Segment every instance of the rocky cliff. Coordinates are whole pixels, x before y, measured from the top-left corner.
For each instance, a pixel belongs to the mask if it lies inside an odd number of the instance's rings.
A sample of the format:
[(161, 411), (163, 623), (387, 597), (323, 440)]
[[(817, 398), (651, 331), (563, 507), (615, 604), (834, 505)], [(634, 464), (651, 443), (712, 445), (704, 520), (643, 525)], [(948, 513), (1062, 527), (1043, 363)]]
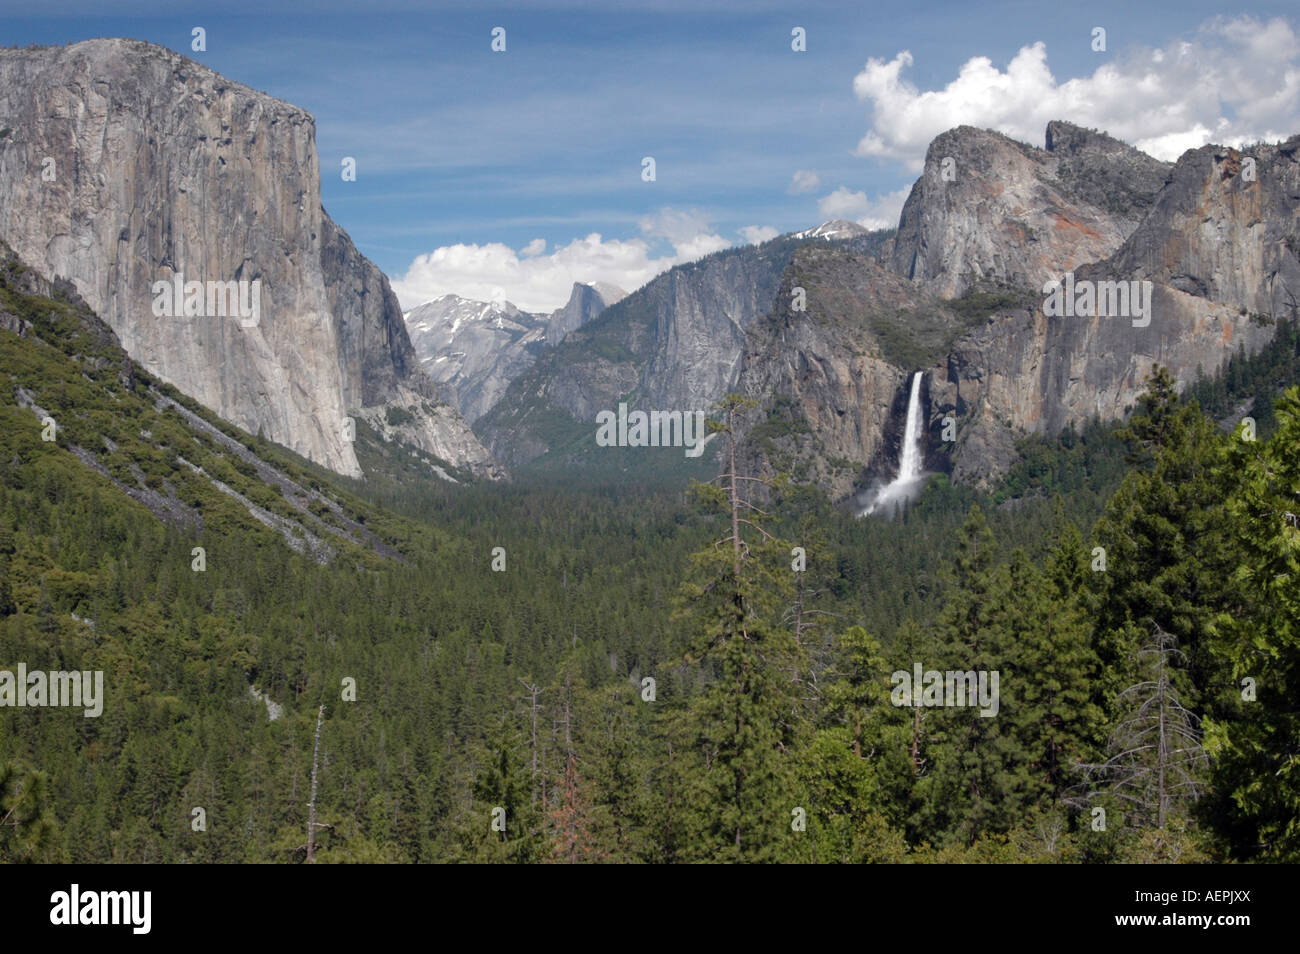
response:
[(607, 308), (626, 297), (627, 292), (615, 285), (604, 282), (574, 283), (568, 302), (549, 316), (546, 323), (546, 341), (552, 345), (557, 345), (571, 332), (591, 321)]
[[(0, 51), (0, 236), (37, 269), (69, 279), (140, 364), (242, 428), (264, 435), (343, 474), (360, 475), (347, 416), (385, 406), (445, 408), (405, 437), (432, 453), (457, 447), (456, 464), (486, 475), (498, 473), (490, 456), (420, 370), (389, 283), (330, 219), (321, 206), (314, 120), (307, 112), (224, 78), (185, 57), (151, 44), (127, 40), (91, 40), (64, 47)], [(244, 282), (245, 301), (259, 306), (236, 314), (209, 283)], [(199, 282), (198, 295), (160, 301), (157, 290), (178, 281)]]
[(862, 251), (878, 249), (888, 233), (864, 234), (855, 227), (840, 235), (803, 238), (788, 234), (758, 245), (729, 249), (669, 270), (617, 303), (538, 358), (537, 364), (515, 380), (498, 405), (475, 424), (476, 430), (500, 460), (519, 464), (545, 453), (559, 441), (592, 428), (598, 411), (615, 409), (620, 399), (631, 396), (642, 409), (665, 411), (707, 409), (733, 386), (738, 377), (749, 325), (770, 312), (795, 249), (804, 244), (840, 245)]
[(9, 428), (41, 432), (41, 455), (62, 456), (67, 473), (84, 467), (98, 475), (89, 478), (111, 497), (118, 490), (159, 519), (192, 533), (210, 525), (282, 539), (289, 548), (324, 564), (342, 555), (354, 561), (360, 549), (400, 560), (398, 551), (366, 526), (366, 513), (355, 508), (358, 501), (321, 485), (303, 465), (270, 443), (248, 436), (130, 360), (112, 330), (94, 314), (67, 279), (51, 280), (23, 262), (0, 239), (0, 382), (0, 412)]
[[(707, 407), (729, 389), (744, 391), (761, 405), (745, 426), (756, 450), (753, 464), (786, 467), (842, 498), (876, 479), (893, 477), (911, 374), (924, 370), (929, 466), (984, 485), (1011, 465), (1019, 437), (1127, 414), (1155, 363), (1168, 367), (1180, 384), (1213, 372), (1238, 348), (1254, 351), (1272, 338), (1274, 318), (1290, 315), (1300, 278), (1300, 168), (1295, 160), (1300, 138), (1243, 152), (1213, 146), (1189, 152), (1174, 165), (1160, 162), (1103, 133), (1053, 121), (1042, 150), (988, 131), (963, 126), (936, 137), (893, 237), (835, 223), (674, 268), (605, 313), (518, 379), (504, 402), (478, 426), (496, 451), (520, 461), (539, 455), (625, 396), (650, 410)], [(1053, 315), (1044, 290), (1049, 281), (1101, 290), (1120, 282), (1150, 309), (1144, 316), (1098, 308)]]
[[(1056, 157), (1056, 196), (1087, 204), (1093, 225), (1076, 245), (1051, 250), (1051, 218), (1064, 214), (1057, 198), (1038, 221), (1038, 232), (1006, 227), (1008, 217), (1025, 215), (1002, 201), (1007, 194), (1047, 187), (1036, 173), (1031, 183), (1014, 154), (1048, 162), (1028, 146), (1011, 150), (994, 134), (958, 130), (940, 137), (930, 154), (973, 157), (973, 144), (986, 143), (1007, 163), (1012, 181), (988, 178), (967, 197), (977, 213), (952, 205), (954, 192), (925, 189), (929, 169), (909, 201), (914, 221), (899, 231), (897, 244), (914, 241), (926, 222), (958, 252), (910, 258), (911, 273), (885, 282), (870, 262), (837, 249), (800, 249), (787, 271), (786, 282), (808, 287), (808, 310), (796, 314), (777, 298), (778, 313), (752, 337), (739, 381), (763, 406), (752, 433), (767, 444), (764, 452), (808, 468), (808, 475), (839, 498), (874, 475), (888, 476), (895, 463), (909, 373), (924, 370), (929, 465), (977, 485), (989, 483), (1015, 459), (1017, 438), (1029, 433), (1056, 433), (1070, 424), (1121, 418), (1132, 408), (1154, 364), (1167, 366), (1181, 385), (1217, 369), (1239, 346), (1254, 352), (1272, 337), (1274, 318), (1291, 314), (1291, 290), (1300, 287), (1296, 218), (1300, 181), (1295, 155), (1300, 138), (1243, 153), (1213, 146), (1189, 152), (1164, 174), (1156, 194), (1134, 169), (1156, 171), (1114, 140), (1054, 122), (1047, 135)], [(1080, 289), (1084, 284), (1150, 282), (1149, 314), (1049, 314), (1042, 285), (1069, 272)], [(1096, 236), (1128, 233), (1098, 261)], [(1134, 187), (1126, 194), (1088, 187), (1117, 178)], [(944, 417), (956, 424), (956, 440), (944, 445)]]
[(1260, 145), (1244, 151), (1212, 146), (1190, 151), (1179, 158), (1145, 217), (1111, 257), (1075, 269), (1077, 282), (1151, 282), (1152, 302), (1149, 325), (1135, 328), (1133, 321), (1114, 317), (1046, 317), (1041, 307), (999, 315), (955, 345), (936, 386), (937, 400), (968, 421), (955, 460), (956, 477), (982, 484), (1001, 471), (1014, 454), (1010, 447), (1015, 431), (1052, 433), (1096, 415), (1104, 419), (1121, 417), (1132, 406), (1153, 364), (1167, 366), (1181, 386), (1193, 381), (1199, 368), (1211, 374), (1240, 346), (1250, 353), (1271, 339), (1275, 319), (1294, 316), (1300, 281), (1300, 168), (1298, 135), (1277, 146)]
[(1183, 154), (1148, 216), (1105, 266), (1106, 270), (1163, 283), (1188, 294), (1264, 314), (1288, 313), (1300, 292), (1300, 135), (1277, 145), (1259, 145), (1243, 151), (1211, 145)]
[(1049, 124), (1045, 149), (1037, 149), (992, 131), (962, 126), (939, 135), (928, 148), (924, 170), (904, 206), (889, 260), (890, 268), (944, 297), (956, 297), (980, 282), (1039, 287), (1048, 279), (1080, 264), (1096, 261), (1113, 253), (1143, 218), (1165, 181), (1170, 167), (1108, 136), (1060, 121)]
[[(810, 245), (798, 249), (784, 275), (776, 310), (751, 329), (735, 389), (758, 400), (761, 411), (746, 429), (753, 455), (747, 464), (754, 469), (778, 468), (819, 484), (837, 499), (847, 496), (867, 471), (886, 478), (897, 456), (911, 369), (936, 364), (965, 325), (960, 315), (907, 279), (892, 273), (872, 259), (839, 248)], [(804, 310), (796, 310), (794, 288), (804, 289)]]

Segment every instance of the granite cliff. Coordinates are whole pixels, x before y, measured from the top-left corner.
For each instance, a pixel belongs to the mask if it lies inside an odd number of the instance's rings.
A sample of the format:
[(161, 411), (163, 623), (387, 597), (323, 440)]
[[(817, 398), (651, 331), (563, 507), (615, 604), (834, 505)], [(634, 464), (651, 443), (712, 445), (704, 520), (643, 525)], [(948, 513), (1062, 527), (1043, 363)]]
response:
[[(245, 430), (262, 434), (342, 474), (360, 476), (348, 417), (393, 407), (407, 409), (423, 422), (402, 435), (421, 449), (484, 476), (502, 473), (462, 419), (421, 371), (388, 281), (327, 215), (321, 204), (314, 120), (308, 112), (241, 85), (173, 52), (138, 40), (96, 39), (67, 46), (0, 50), (0, 236), (26, 261), (47, 274), (67, 278), (142, 366)], [(257, 318), (212, 307), (211, 283), (244, 282), (260, 294)], [(203, 282), (194, 310), (157, 299), (155, 283)]]
[[(841, 499), (895, 469), (910, 376), (923, 370), (929, 468), (949, 471), (959, 480), (987, 485), (1014, 461), (1019, 437), (1128, 414), (1155, 363), (1167, 366), (1181, 385), (1218, 369), (1239, 347), (1252, 352), (1271, 339), (1275, 319), (1291, 316), (1300, 282), (1300, 138), (1241, 150), (1207, 146), (1164, 164), (1101, 132), (1058, 121), (1048, 126), (1043, 150), (989, 131), (960, 126), (936, 138), (894, 234), (825, 226), (717, 255), (669, 271), (607, 311), (521, 375), (477, 429), (502, 458), (522, 463), (588, 431), (596, 413), (625, 398), (646, 409), (706, 407), (731, 389), (749, 394), (761, 404), (746, 426), (757, 448), (754, 461), (788, 465)], [(1116, 294), (1119, 282), (1150, 309), (1144, 317), (1098, 307), (1087, 313), (1054, 315), (1046, 304), (1050, 281), (1074, 289), (1074, 281)]]
[[(761, 435), (781, 431), (786, 454), (813, 463), (820, 483), (841, 498), (866, 477), (889, 474), (897, 459), (897, 443), (910, 371), (924, 370), (929, 466), (952, 471), (956, 479), (986, 486), (1015, 460), (1017, 438), (1030, 433), (1055, 434), (1068, 425), (1122, 418), (1132, 408), (1154, 364), (1166, 366), (1181, 386), (1220, 367), (1238, 347), (1252, 353), (1271, 338), (1276, 317), (1292, 317), (1293, 290), (1300, 287), (1298, 138), (1241, 152), (1216, 146), (1190, 151), (1166, 171), (1157, 190), (1149, 188), (1156, 168), (1110, 138), (1054, 122), (1047, 134), (1056, 156), (1068, 152), (1074, 169), (1027, 146), (1010, 148), (997, 134), (959, 129), (940, 137), (930, 151), (932, 161), (956, 153), (969, 166), (992, 155), (1012, 172), (972, 183), (975, 215), (955, 204), (953, 191), (928, 189), (929, 168), (917, 184), (886, 262), (909, 281), (916, 310), (898, 309), (892, 320), (882, 310), (909, 294), (897, 289), (853, 295), (871, 272), (870, 264), (835, 250), (799, 250), (786, 281), (808, 284), (808, 310), (795, 315), (779, 296), (776, 316), (751, 343), (740, 379), (743, 389), (764, 401)], [(1149, 281), (1150, 314), (1047, 314), (1046, 283), (1067, 279), (1079, 284), (1126, 283), (1135, 294)], [(1004, 197), (1037, 193), (1037, 216)], [(1049, 193), (1042, 178), (1051, 167), (1060, 187)], [(956, 424), (956, 440), (943, 440), (944, 418)], [(1061, 232), (1080, 236), (1077, 246), (1058, 241)], [(909, 242), (921, 251), (899, 257), (899, 247)], [(934, 341), (933, 327), (945, 328), (949, 340)]]
[(864, 254), (879, 249), (889, 233), (869, 233), (857, 226), (781, 236), (763, 243), (724, 250), (691, 263), (674, 267), (603, 311), (598, 317), (568, 334), (564, 341), (540, 355), (534, 365), (513, 381), (503, 397), (474, 427), (501, 461), (522, 464), (590, 431), (598, 411), (615, 408), (622, 397), (632, 397), (641, 407), (666, 411), (706, 409), (737, 382), (748, 326), (770, 312), (795, 249), (803, 244), (830, 245)]

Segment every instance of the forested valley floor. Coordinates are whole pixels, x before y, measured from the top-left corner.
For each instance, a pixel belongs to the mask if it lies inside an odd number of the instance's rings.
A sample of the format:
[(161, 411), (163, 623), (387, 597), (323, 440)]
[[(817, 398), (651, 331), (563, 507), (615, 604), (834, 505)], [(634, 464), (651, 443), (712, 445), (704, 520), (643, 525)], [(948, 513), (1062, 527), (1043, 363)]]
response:
[[(347, 482), (223, 423), (139, 371), (124, 374), (115, 346), (96, 339), (73, 303), (23, 294), (11, 274), (0, 288), (5, 309), (27, 321), (27, 334), (0, 333), (0, 669), (103, 670), (106, 700), (98, 719), (74, 709), (0, 707), (0, 862), (303, 862), (315, 740), (320, 707), (316, 862), (1008, 862), (1296, 861), (1300, 854), (1300, 668), (1300, 589), (1295, 586), (1300, 517), (1300, 335), (1284, 322), (1273, 345), (1179, 395), (1159, 372), (1132, 417), (1022, 444), (1023, 462), (990, 494), (935, 479), (900, 520), (855, 519), (809, 488), (642, 478), (634, 467), (619, 481), (520, 475), (508, 486), (446, 484), (413, 463), (386, 462), (387, 478)], [(972, 708), (895, 705), (893, 672), (923, 670), (998, 671), (1001, 697), (996, 717)], [(245, 500), (284, 520), (309, 518), (218, 437), (196, 429), (185, 408), (292, 478), (331, 549), (292, 548), (274, 522), (250, 520)], [(383, 471), (385, 450), (370, 431), (358, 435), (363, 465)], [(150, 488), (193, 519), (161, 520), (146, 505)], [(59, 423), (57, 440), (44, 440), (36, 406)]]

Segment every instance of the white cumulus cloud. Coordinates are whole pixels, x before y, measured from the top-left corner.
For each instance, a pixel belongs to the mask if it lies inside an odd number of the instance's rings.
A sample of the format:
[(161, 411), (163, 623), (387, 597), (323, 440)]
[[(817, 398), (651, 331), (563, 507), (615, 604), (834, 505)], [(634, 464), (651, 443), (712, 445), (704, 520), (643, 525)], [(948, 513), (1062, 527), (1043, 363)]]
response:
[(674, 247), (674, 256), (677, 262), (691, 261), (728, 247), (733, 243), (710, 231), (707, 220), (699, 213), (692, 210), (663, 209), (655, 214), (641, 218), (637, 224), (648, 237), (666, 239)]
[[(606, 239), (597, 231), (545, 253), (547, 243), (539, 237), (518, 250), (503, 243), (445, 245), (415, 259), (404, 274), (391, 283), (404, 310), (447, 293), (487, 302), (501, 296), (527, 311), (548, 312), (565, 304), (574, 282), (607, 281), (630, 291), (677, 264), (693, 260), (734, 244), (711, 230), (705, 218), (697, 212), (665, 208), (638, 221), (644, 236), (627, 240)], [(666, 241), (672, 250), (656, 254), (654, 248)]]
[(851, 191), (847, 187), (841, 186), (818, 201), (818, 213), (825, 219), (844, 219), (854, 221), (868, 229), (896, 228), (902, 208), (910, 191), (910, 186), (871, 199), (862, 191)]
[(805, 194), (814, 190), (819, 186), (821, 181), (819, 176), (816, 172), (808, 170), (798, 170), (793, 174), (791, 183), (787, 190), (788, 194), (794, 195)]
[(742, 236), (746, 244), (750, 244), (757, 245), (776, 237), (779, 233), (776, 228), (769, 226), (745, 226), (738, 230), (738, 234)]
[(920, 170), (928, 143), (941, 132), (962, 124), (994, 129), (1020, 140), (1042, 146), (1047, 121), (1061, 119), (1103, 130), (1161, 159), (1174, 160), (1185, 150), (1213, 142), (1230, 145), (1277, 140), (1300, 131), (1300, 39), (1287, 20), (1243, 17), (1209, 19), (1190, 37), (1164, 47), (1127, 50), (1104, 62), (1090, 75), (1058, 82), (1048, 67), (1046, 46), (1042, 41), (1021, 48), (1002, 71), (988, 57), (971, 57), (944, 88), (922, 91), (903, 77), (914, 57), (905, 49), (890, 60), (871, 58), (854, 80), (854, 92), (872, 108), (872, 126), (856, 147), (859, 155), (900, 160), (913, 172)]

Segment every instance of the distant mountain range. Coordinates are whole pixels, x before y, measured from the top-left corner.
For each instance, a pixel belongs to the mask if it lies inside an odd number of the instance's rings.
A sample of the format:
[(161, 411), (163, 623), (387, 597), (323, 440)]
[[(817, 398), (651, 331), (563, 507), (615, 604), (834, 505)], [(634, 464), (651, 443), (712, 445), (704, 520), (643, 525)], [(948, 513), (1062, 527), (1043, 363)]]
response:
[(569, 334), (628, 293), (610, 283), (574, 283), (568, 303), (549, 314), (526, 313), (507, 301), (494, 303), (471, 300), (448, 294), (422, 304), (403, 314), (407, 331), (423, 368), (454, 402), (469, 423), (475, 421), (495, 405), (513, 379), (530, 367), (543, 346), (559, 344)]
[[(63, 47), (0, 50), (0, 237), (41, 274), (68, 281), (141, 367), (244, 430), (267, 437), (343, 475), (363, 475), (352, 441), (358, 424), (433, 461), (431, 473), (495, 479), (538, 460), (590, 467), (596, 415), (622, 404), (660, 412), (707, 409), (730, 390), (753, 396), (759, 408), (743, 422), (757, 470), (788, 467), (842, 501), (896, 468), (909, 380), (922, 370), (927, 466), (984, 485), (1014, 462), (1019, 437), (1126, 414), (1157, 362), (1183, 384), (1270, 340), (1275, 319), (1293, 312), (1300, 283), (1300, 138), (1242, 149), (1206, 145), (1165, 164), (1099, 131), (1053, 121), (1042, 150), (987, 130), (961, 126), (935, 138), (895, 230), (874, 232), (840, 219), (674, 267), (630, 294), (608, 285), (576, 283), (565, 306), (547, 315), (447, 295), (402, 313), (387, 280), (323, 211), (312, 116), (158, 46), (129, 40), (92, 40)], [(259, 317), (211, 310), (211, 285), (261, 289)], [(1053, 281), (1068, 292), (1068, 311), (1053, 305)]]

